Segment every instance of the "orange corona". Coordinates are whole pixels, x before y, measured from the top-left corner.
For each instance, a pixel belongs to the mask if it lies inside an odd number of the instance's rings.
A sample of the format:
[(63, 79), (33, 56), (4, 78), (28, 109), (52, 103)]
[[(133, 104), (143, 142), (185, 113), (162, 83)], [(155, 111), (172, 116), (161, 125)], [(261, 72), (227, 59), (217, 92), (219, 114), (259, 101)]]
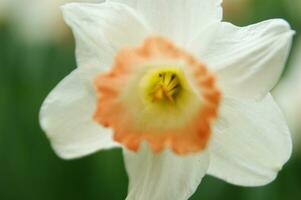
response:
[(178, 48), (166, 39), (161, 37), (154, 36), (146, 39), (141, 47), (124, 49), (117, 53), (114, 64), (111, 71), (99, 74), (94, 81), (97, 94), (97, 107), (94, 117), (95, 121), (106, 127), (112, 128), (114, 132), (114, 140), (122, 144), (130, 150), (137, 151), (140, 145), (143, 141), (147, 141), (154, 152), (159, 152), (165, 148), (169, 148), (174, 152), (181, 155), (201, 151), (207, 146), (211, 133), (211, 127), (213, 122), (217, 116), (219, 104), (221, 97), (220, 92), (216, 85), (214, 75), (208, 71), (206, 67), (191, 55), (183, 50)]

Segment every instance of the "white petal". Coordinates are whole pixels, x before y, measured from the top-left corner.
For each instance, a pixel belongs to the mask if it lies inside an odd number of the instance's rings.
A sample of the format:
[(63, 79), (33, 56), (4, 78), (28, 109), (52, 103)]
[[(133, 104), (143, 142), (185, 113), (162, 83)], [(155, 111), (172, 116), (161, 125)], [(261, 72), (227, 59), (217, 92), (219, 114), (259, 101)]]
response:
[(257, 186), (266, 184), (274, 180), (278, 172), (290, 157), (292, 149), (290, 134), (284, 119), (278, 107), (275, 103), (270, 94), (260, 102), (254, 101), (244, 101), (226, 98), (221, 109), (220, 117), (215, 127), (214, 133), (210, 147), (210, 161), (209, 174), (213, 175), (233, 184), (247, 186)]
[[(201, 57), (198, 55), (204, 55), (208, 50), (216, 38), (216, 34), (217, 35), (219, 30), (222, 23), (223, 22), (218, 21), (214, 21), (210, 23), (203, 27), (198, 35), (184, 46), (185, 48), (194, 54), (195, 54), (196, 57)], [(204, 62), (204, 60), (202, 56), (200, 60), (200, 61)]]
[(142, 0), (110, 0), (112, 1), (124, 3), (134, 8), (143, 15), (145, 19), (151, 26), (155, 32), (163, 35), (169, 38), (182, 45), (184, 45), (199, 33), (201, 29), (211, 22), (216, 20), (221, 21), (222, 15), (221, 0)]
[(285, 75), (281, 80), (277, 86), (272, 92), (272, 93), (280, 107), (283, 111), (293, 135), (293, 142), (296, 142), (296, 146), (300, 146), (301, 138), (301, 126), (300, 122), (301, 114), (301, 103), (300, 105), (301, 99), (301, 40), (300, 38), (296, 41), (296, 45), (293, 52), (291, 60), (290, 65)]
[(63, 158), (68, 159), (79, 157), (92, 153), (100, 149), (105, 149), (115, 147), (118, 145), (112, 141), (111, 129), (106, 129), (95, 123), (92, 119), (95, 108), (95, 97), (87, 91), (85, 87), (81, 82), (79, 72), (75, 70), (56, 86), (56, 88), (51, 92), (42, 105), (40, 112), (40, 122), (41, 126), (49, 138), (54, 149), (59, 156)]
[(229, 96), (233, 96), (245, 98), (255, 98), (259, 99), (264, 97), (276, 84), (283, 70), (285, 62), (287, 58), (291, 43), (293, 32), (287, 22), (279, 19), (265, 21), (257, 24), (241, 28), (227, 23), (223, 23), (210, 46), (206, 50), (202, 49), (199, 53), (200, 59), (206, 62), (208, 66), (216, 72), (220, 86)]
[(141, 20), (139, 20), (134, 11), (127, 6), (115, 3), (102, 3), (98, 4), (80, 3), (71, 3), (63, 6), (62, 9), (66, 23), (71, 27), (75, 36), (76, 44), (76, 57), (78, 66), (90, 69), (90, 75), (95, 75), (95, 72), (108, 69), (112, 64), (116, 51), (126, 47), (139, 45), (144, 39), (148, 33), (147, 29)]
[(153, 154), (150, 150), (147, 145), (142, 145), (140, 151), (136, 153), (124, 150), (125, 165), (129, 176), (129, 191), (126, 200), (186, 200), (194, 193), (202, 178), (206, 173), (209, 161), (208, 153), (206, 151), (198, 154), (185, 156), (178, 156), (167, 150), (159, 154)]

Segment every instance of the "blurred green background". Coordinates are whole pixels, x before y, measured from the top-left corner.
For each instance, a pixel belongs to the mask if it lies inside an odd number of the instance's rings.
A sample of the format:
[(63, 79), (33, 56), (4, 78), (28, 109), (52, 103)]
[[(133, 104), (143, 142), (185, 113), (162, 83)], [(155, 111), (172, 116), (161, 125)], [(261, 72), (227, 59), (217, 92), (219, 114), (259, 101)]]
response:
[[(128, 179), (124, 167), (120, 150), (103, 151), (81, 159), (72, 161), (65, 161), (58, 158), (51, 148), (47, 139), (39, 126), (38, 119), (39, 108), (43, 100), (54, 86), (70, 72), (75, 68), (74, 45), (71, 35), (68, 31), (61, 39), (33, 42), (34, 38), (27, 40), (15, 31), (21, 31), (15, 28), (13, 20), (3, 17), (0, 27), (0, 153), (0, 200), (64, 200), (68, 199), (77, 200), (123, 200), (127, 193), (127, 185)], [(295, 200), (301, 198), (301, 155), (296, 151), (292, 158), (280, 173), (278, 178), (272, 183), (264, 187), (252, 188), (237, 187), (212, 177), (206, 176), (191, 200), (215, 200), (219, 199), (248, 200)], [(301, 9), (300, 0), (225, 0), (225, 19), (239, 25), (245, 25), (272, 18), (285, 18), (298, 33), (301, 29)]]

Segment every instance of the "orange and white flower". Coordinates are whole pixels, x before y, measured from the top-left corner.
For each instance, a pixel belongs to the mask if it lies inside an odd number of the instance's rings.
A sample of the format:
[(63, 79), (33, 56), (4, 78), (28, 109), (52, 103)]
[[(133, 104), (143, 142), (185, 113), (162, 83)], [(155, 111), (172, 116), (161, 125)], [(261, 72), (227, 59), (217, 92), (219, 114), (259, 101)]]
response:
[(278, 172), (291, 156), (291, 138), (283, 116), (269, 93), (279, 79), (290, 48), (293, 32), (287, 22), (280, 19), (270, 20), (245, 27), (238, 27), (222, 21), (221, 0), (110, 0), (100, 4), (73, 3), (63, 6), (64, 19), (72, 29), (76, 40), (76, 55), (78, 67), (53, 90), (42, 105), (40, 116), (40, 122), (58, 155), (66, 159), (80, 157), (102, 149), (122, 147), (127, 171), (130, 179), (128, 199), (159, 200), (178, 200), (187, 199), (193, 194), (204, 175), (209, 174), (225, 180), (229, 183), (246, 186), (257, 186), (266, 184), (274, 180)]

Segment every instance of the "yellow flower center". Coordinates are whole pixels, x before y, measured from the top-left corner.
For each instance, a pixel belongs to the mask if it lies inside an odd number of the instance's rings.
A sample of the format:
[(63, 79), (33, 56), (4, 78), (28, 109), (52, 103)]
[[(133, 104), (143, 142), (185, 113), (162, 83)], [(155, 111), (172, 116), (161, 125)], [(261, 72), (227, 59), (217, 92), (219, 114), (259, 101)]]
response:
[(142, 92), (142, 96), (143, 100), (147, 103), (156, 104), (164, 106), (168, 105), (172, 105), (178, 101), (182, 97), (184, 92), (188, 89), (184, 74), (180, 67), (163, 67), (158, 66), (158, 68), (153, 69), (146, 73), (142, 79), (140, 83), (140, 88)]
[(163, 73), (159, 73), (157, 78), (159, 79), (159, 80), (153, 89), (153, 90), (150, 94), (154, 102), (166, 101), (170, 102), (174, 102), (174, 101), (181, 89), (181, 86), (180, 81), (178, 77), (175, 73), (171, 72), (161, 72)]

